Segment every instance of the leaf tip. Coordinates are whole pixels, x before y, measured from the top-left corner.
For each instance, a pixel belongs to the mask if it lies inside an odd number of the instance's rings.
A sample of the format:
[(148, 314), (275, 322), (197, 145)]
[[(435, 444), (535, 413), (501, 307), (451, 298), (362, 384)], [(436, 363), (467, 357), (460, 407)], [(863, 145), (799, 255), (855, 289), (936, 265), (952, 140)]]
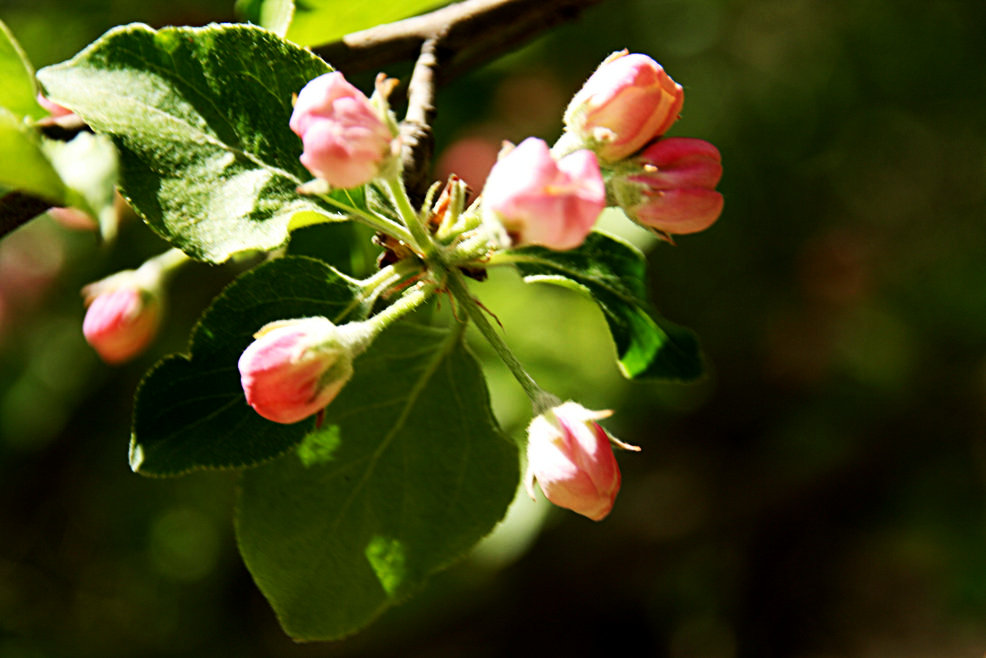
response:
[(134, 473), (139, 473), (144, 460), (143, 448), (137, 441), (136, 435), (132, 435), (129, 454), (129, 463), (131, 468)]

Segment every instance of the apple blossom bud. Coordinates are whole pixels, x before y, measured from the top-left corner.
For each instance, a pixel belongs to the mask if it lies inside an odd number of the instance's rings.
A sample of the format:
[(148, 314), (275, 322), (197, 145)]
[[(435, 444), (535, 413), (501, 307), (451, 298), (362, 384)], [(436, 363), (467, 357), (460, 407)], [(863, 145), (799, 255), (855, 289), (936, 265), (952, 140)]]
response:
[(564, 115), (567, 130), (576, 135), (604, 161), (620, 160), (634, 153), (654, 138), (664, 134), (678, 117), (683, 104), (684, 94), (682, 87), (673, 80), (655, 60), (643, 54), (628, 54), (626, 50), (615, 53), (604, 60), (571, 101)]
[(611, 415), (608, 411), (591, 411), (574, 402), (569, 401), (554, 407), (536, 417), (529, 425), (525, 485), (530, 496), (534, 498), (534, 481), (537, 481), (546, 498), (553, 503), (597, 521), (601, 520), (609, 514), (621, 485), (621, 476), (610, 442), (615, 442), (623, 448), (633, 450), (638, 448), (617, 441), (611, 437), (594, 421)]
[(338, 188), (348, 188), (367, 183), (376, 176), (386, 161), (393, 157), (396, 148), (394, 133), (364, 94), (348, 82), (340, 72), (331, 72), (313, 79), (299, 93), (289, 124), (292, 130), (302, 139), (304, 150), (300, 160), (315, 176)]
[(636, 160), (640, 168), (625, 177), (613, 180), (614, 195), (629, 217), (666, 235), (694, 233), (706, 229), (718, 219), (723, 207), (723, 196), (714, 190), (722, 175), (721, 157), (715, 146), (703, 140), (688, 138), (664, 138), (656, 141), (646, 148)]
[(521, 144), (499, 159), (492, 169), (483, 190), (483, 210), (487, 218), (499, 220), (517, 244), (536, 244), (559, 250), (571, 249), (580, 245), (591, 231), (606, 202), (605, 186), (594, 154), (586, 150), (576, 151), (556, 161), (544, 140), (528, 137)]
[(271, 421), (288, 424), (300, 421), (323, 409), (335, 398), (353, 374), (353, 351), (351, 342), (342, 330), (325, 317), (310, 317), (269, 323), (255, 334), (255, 339), (241, 355), (238, 364), (242, 386), (248, 403), (257, 413)]
[(105, 362), (112, 364), (122, 363), (140, 354), (154, 338), (162, 317), (162, 304), (159, 292), (155, 289), (144, 286), (134, 272), (127, 271), (88, 286), (82, 290), (88, 307), (83, 324), (83, 333), (86, 340)]

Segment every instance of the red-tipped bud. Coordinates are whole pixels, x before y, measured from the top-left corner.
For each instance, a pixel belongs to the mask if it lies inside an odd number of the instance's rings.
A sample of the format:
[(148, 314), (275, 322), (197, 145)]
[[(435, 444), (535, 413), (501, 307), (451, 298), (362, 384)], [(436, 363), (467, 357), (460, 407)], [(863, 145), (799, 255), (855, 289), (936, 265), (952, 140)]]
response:
[(534, 498), (534, 481), (537, 481), (546, 498), (555, 504), (597, 521), (606, 517), (612, 508), (621, 484), (621, 476), (611, 445), (614, 441), (626, 449), (637, 448), (616, 441), (595, 421), (609, 416), (610, 412), (591, 411), (574, 402), (569, 401), (554, 407), (538, 416), (529, 424), (525, 485), (529, 494)]
[(335, 398), (353, 374), (351, 343), (340, 329), (325, 317), (311, 317), (269, 323), (256, 333), (254, 342), (242, 353), (238, 363), (242, 386), (248, 403), (257, 413), (271, 421), (288, 424), (300, 421), (323, 409)]
[(290, 121), (290, 127), (302, 139), (304, 150), (300, 161), (318, 178), (324, 180), (334, 187), (347, 188), (363, 184), (376, 177), (386, 160), (393, 157), (395, 138), (390, 128), (366, 96), (346, 80), (341, 72), (332, 72), (318, 77), (308, 83), (299, 93)]
[(631, 218), (666, 235), (694, 233), (706, 229), (719, 218), (723, 205), (723, 196), (714, 190), (722, 175), (721, 157), (715, 146), (703, 140), (688, 138), (664, 138), (656, 141), (646, 148), (637, 159), (640, 169), (624, 178), (614, 180), (614, 193), (620, 204)]
[(591, 231), (606, 202), (605, 187), (595, 156), (588, 150), (579, 150), (556, 161), (544, 140), (528, 138), (497, 161), (487, 179), (483, 192), (483, 209), (488, 218), (500, 221), (517, 244), (536, 244), (559, 250), (571, 249), (580, 245)]
[(601, 64), (571, 101), (565, 113), (564, 120), (568, 130), (579, 138), (604, 161), (616, 161), (630, 156), (650, 141), (666, 132), (677, 118), (683, 105), (684, 93), (682, 87), (673, 80), (655, 60), (643, 54), (628, 54), (625, 50), (613, 54)]
[(83, 333), (87, 341), (106, 363), (115, 364), (129, 360), (143, 352), (155, 336), (162, 317), (162, 303), (158, 290), (143, 286), (134, 272), (124, 272), (85, 287), (83, 291), (88, 307), (83, 324)]

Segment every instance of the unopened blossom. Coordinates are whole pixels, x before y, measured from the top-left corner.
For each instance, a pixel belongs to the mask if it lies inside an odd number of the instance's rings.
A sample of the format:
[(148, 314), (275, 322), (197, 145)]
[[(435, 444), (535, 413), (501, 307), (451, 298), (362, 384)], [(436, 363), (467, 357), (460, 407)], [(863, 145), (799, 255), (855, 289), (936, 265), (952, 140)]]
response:
[(601, 160), (609, 162), (620, 160), (631, 155), (655, 138), (665, 133), (678, 117), (683, 104), (684, 94), (682, 87), (673, 80), (655, 60), (643, 54), (632, 54), (622, 51), (613, 54), (602, 63), (573, 98), (565, 112), (564, 119), (567, 130), (596, 152)]
[(162, 318), (162, 305), (160, 293), (157, 289), (145, 286), (133, 272), (125, 272), (86, 287), (83, 291), (88, 306), (83, 323), (83, 333), (86, 340), (105, 362), (112, 364), (124, 362), (140, 354), (154, 338)]
[(521, 144), (499, 159), (492, 169), (483, 189), (483, 210), (487, 218), (500, 222), (518, 245), (529, 244), (541, 245), (556, 250), (565, 250), (580, 246), (591, 231), (606, 202), (605, 187), (595, 155), (588, 150), (578, 150), (556, 161), (544, 141), (536, 138), (527, 138)]
[(616, 441), (595, 421), (610, 415), (609, 411), (591, 411), (574, 402), (569, 401), (556, 406), (536, 417), (528, 426), (527, 469), (525, 475), (525, 487), (533, 499), (535, 479), (548, 501), (597, 521), (606, 517), (612, 508), (621, 484), (621, 477), (611, 444), (615, 443), (627, 449), (638, 449)]
[(349, 188), (369, 182), (379, 173), (386, 160), (394, 156), (395, 137), (390, 128), (370, 101), (361, 91), (348, 82), (340, 72), (331, 72), (313, 79), (299, 93), (289, 124), (291, 128), (303, 141), (302, 164), (317, 177), (338, 188)]
[(351, 349), (337, 326), (325, 317), (310, 317), (269, 323), (255, 334), (255, 339), (241, 355), (238, 364), (242, 386), (247, 402), (257, 413), (271, 421), (288, 424), (300, 421), (323, 409), (336, 397), (353, 374)]
[(632, 219), (665, 235), (694, 233), (706, 229), (718, 219), (723, 207), (723, 196), (714, 189), (722, 176), (721, 156), (715, 146), (703, 140), (690, 138), (663, 138), (646, 147), (636, 160), (640, 167), (628, 176), (614, 182), (614, 192), (618, 202)]

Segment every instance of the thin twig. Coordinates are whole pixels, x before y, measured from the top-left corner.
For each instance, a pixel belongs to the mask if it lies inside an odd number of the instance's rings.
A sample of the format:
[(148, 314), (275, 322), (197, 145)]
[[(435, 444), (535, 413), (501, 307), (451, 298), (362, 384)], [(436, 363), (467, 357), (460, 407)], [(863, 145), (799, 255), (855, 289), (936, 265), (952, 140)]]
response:
[(437, 52), (440, 41), (440, 37), (431, 37), (423, 43), (408, 86), (408, 105), (404, 120), (401, 123), (402, 155), (405, 185), (412, 200), (418, 203), (423, 199), (431, 182), (430, 168), (434, 142), (431, 124), (435, 115), (436, 76), (439, 64)]
[[(335, 42), (318, 47), (313, 50), (333, 65), (348, 72), (374, 71), (396, 62), (406, 61), (416, 57), (423, 42), (436, 37), (441, 38), (443, 49), (453, 53), (450, 70), (460, 72), (489, 60), (558, 24), (574, 19), (580, 11), (604, 0), (466, 0), (426, 14), (352, 33)], [(446, 83), (451, 77), (444, 72), (440, 79)]]

